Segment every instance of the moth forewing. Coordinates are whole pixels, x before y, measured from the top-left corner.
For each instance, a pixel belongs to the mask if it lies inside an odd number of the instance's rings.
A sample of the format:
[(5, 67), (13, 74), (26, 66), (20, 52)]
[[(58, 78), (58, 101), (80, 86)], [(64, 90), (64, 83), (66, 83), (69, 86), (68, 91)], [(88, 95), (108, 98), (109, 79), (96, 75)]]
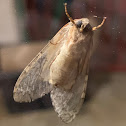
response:
[[(92, 30), (89, 30), (89, 32), (81, 33), (80, 32), (75, 26), (70, 26), (69, 29), (68, 36), (67, 34), (66, 40), (60, 50), (60, 52), (56, 59), (55, 60), (52, 64), (50, 68), (50, 83), (54, 85), (58, 85), (59, 86), (64, 87), (64, 89), (70, 89), (75, 82), (76, 78), (77, 78), (79, 69), (79, 65), (82, 59), (83, 61), (83, 65), (85, 61), (84, 62), (87, 52), (88, 49), (89, 51), (90, 42), (91, 44), (92, 34), (93, 36)], [(86, 18), (81, 19), (75, 20), (75, 23), (82, 21), (82, 22), (85, 26), (89, 24), (89, 20)]]
[(49, 42), (46, 47), (42, 49), (36, 56), (27, 66), (23, 71), (19, 77), (14, 88), (13, 96), (15, 101), (20, 102), (29, 102), (41, 97), (46, 94), (50, 92), (52, 88), (52, 85), (49, 84), (50, 70), (50, 66), (55, 57), (57, 56), (59, 51), (62, 46), (65, 39), (66, 35), (69, 30), (68, 27), (69, 27), (69, 23), (61, 29)]
[[(93, 43), (92, 37), (93, 35), (92, 31), (89, 30), (89, 31), (85, 33), (81, 33), (71, 29), (74, 29), (74, 25), (73, 27), (71, 27), (69, 31), (74, 31), (70, 33), (72, 34), (67, 39), (70, 41), (69, 42), (66, 47), (66, 50), (62, 49), (61, 48), (61, 52), (53, 64), (51, 69), (53, 69), (52, 75), (53, 81), (57, 86), (51, 91), (51, 95), (52, 103), (54, 107), (56, 112), (57, 112), (59, 117), (66, 123), (67, 123), (71, 122), (79, 111), (81, 107), (85, 97), (86, 90), (88, 77), (88, 73), (89, 61), (91, 56), (91, 52)], [(81, 20), (85, 23), (88, 24), (86, 19), (75, 20), (76, 23)], [(63, 58), (60, 58), (64, 56), (64, 60), (61, 59)], [(61, 61), (61, 64), (57, 64), (60, 63)], [(60, 75), (58, 74), (59, 72), (60, 74)]]

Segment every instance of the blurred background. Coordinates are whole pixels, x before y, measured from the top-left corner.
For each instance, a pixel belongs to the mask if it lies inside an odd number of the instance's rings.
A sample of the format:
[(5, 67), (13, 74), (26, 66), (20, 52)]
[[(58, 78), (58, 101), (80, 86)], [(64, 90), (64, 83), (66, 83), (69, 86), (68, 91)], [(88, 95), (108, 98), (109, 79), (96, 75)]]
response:
[[(17, 79), (22, 71), (25, 67), (42, 48), (46, 45), (47, 41), (51, 39), (55, 35), (59, 29), (69, 21), (66, 16), (64, 12), (64, 8), (63, 3), (66, 2), (68, 3), (68, 11), (74, 19), (79, 18), (86, 17), (90, 19), (90, 23), (92, 26), (96, 26), (101, 23), (103, 16), (108, 17), (104, 25), (94, 33), (94, 46), (95, 50), (90, 63), (90, 68), (88, 85), (85, 103), (84, 103), (80, 113), (79, 114), (72, 123), (67, 125), (74, 126), (80, 126), (84, 125), (91, 126), (104, 126), (108, 125), (113, 126), (126, 126), (126, 83), (125, 85), (126, 79), (126, 24), (126, 0), (21, 0), (0, 0), (0, 126), (18, 126), (16, 125), (23, 126), (33, 125), (42, 126), (48, 126), (52, 125), (57, 126), (64, 125), (57, 116), (53, 109), (49, 95), (39, 99), (31, 103), (18, 103), (14, 102), (13, 97), (13, 88)], [(98, 15), (98, 18), (93, 17)]]

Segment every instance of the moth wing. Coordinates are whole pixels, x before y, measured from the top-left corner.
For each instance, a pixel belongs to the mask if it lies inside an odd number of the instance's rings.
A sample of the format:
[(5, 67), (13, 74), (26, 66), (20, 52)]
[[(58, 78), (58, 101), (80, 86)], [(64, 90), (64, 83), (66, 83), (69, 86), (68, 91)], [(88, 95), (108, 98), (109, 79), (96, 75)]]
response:
[(75, 85), (74, 83), (72, 90), (68, 90), (66, 91), (62, 89), (64, 88), (59, 88), (55, 87), (51, 92), (51, 96), (53, 107), (54, 105), (55, 110), (58, 114), (58, 115), (61, 119), (63, 122), (68, 123), (72, 121), (76, 116), (76, 115), (79, 111), (83, 103), (85, 96), (87, 84), (88, 76), (86, 73), (85, 77), (80, 76), (77, 80), (76, 83)]
[[(73, 85), (72, 89), (70, 90), (65, 90), (62, 88), (56, 87), (51, 91), (51, 95), (52, 103), (54, 107), (56, 112), (57, 112), (59, 117), (60, 117), (63, 122), (68, 123), (72, 121), (74, 119), (76, 115), (79, 111), (83, 103), (85, 96), (87, 84), (88, 79), (89, 63), (91, 52), (91, 47), (93, 46), (90, 46), (89, 51), (88, 50), (84, 57), (86, 58), (83, 58), (83, 62), (81, 62), (79, 66), (79, 70), (77, 70), (81, 72), (77, 77), (74, 84)], [(92, 45), (92, 41), (90, 44)]]
[(21, 74), (18, 79), (14, 88), (13, 96), (15, 101), (20, 102), (30, 102), (34, 100), (43, 96), (48, 93), (52, 90), (52, 85), (49, 84), (49, 69), (51, 64), (56, 56), (57, 56), (60, 49), (64, 42), (66, 36), (69, 29), (69, 24), (65, 26), (50, 40), (50, 41), (45, 48), (40, 51), (36, 56), (28, 65)]

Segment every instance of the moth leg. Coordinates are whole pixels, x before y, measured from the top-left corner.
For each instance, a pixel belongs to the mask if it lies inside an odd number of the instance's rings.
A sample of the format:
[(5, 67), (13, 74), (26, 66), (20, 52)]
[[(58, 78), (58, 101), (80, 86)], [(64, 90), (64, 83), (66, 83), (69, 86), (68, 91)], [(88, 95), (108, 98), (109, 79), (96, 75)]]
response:
[(85, 97), (87, 85), (88, 78), (88, 74), (87, 76), (86, 74), (84, 84), (83, 91), (81, 95), (81, 98), (84, 99)]
[(87, 65), (86, 74), (85, 75), (84, 84), (83, 91), (81, 95), (81, 98), (84, 99), (85, 97), (87, 86), (88, 77), (89, 69), (89, 65)]

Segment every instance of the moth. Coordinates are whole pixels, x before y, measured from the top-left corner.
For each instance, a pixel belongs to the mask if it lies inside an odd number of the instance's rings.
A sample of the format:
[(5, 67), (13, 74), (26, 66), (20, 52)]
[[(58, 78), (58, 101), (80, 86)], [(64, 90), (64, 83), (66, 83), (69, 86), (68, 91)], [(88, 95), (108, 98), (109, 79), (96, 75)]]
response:
[(89, 64), (90, 58), (92, 54), (93, 40), (93, 31), (94, 31), (99, 28), (104, 24), (106, 18), (103, 18), (103, 20), (101, 24), (96, 27), (92, 28), (89, 22), (89, 19), (85, 18), (77, 19), (73, 20), (70, 16), (67, 11), (67, 5), (65, 2), (65, 12), (70, 21), (66, 25), (62, 27), (59, 31), (49, 42), (26, 67), (19, 77), (14, 88), (13, 95), (15, 101), (18, 102), (30, 102), (42, 97), (47, 94), (50, 93), (51, 100), (55, 110), (56, 111), (63, 122), (67, 123), (71, 122), (79, 111), (83, 103), (85, 96), (88, 78)]

